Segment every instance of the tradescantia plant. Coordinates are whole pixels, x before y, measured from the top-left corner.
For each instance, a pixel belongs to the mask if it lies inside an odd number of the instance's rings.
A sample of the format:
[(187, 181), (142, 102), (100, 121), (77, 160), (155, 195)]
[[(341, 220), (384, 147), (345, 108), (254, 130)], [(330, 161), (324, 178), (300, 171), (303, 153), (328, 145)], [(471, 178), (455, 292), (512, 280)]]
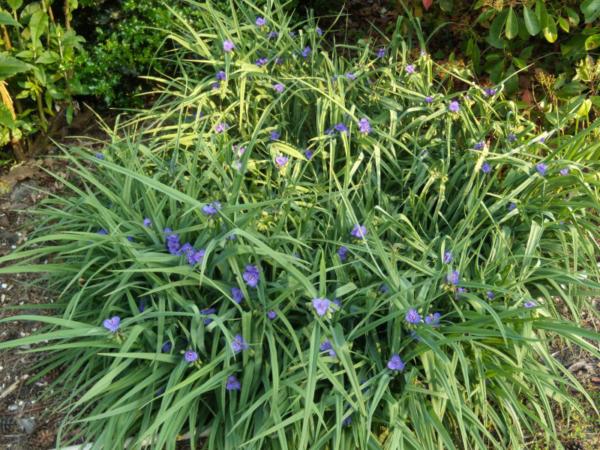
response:
[[(205, 12), (203, 23), (192, 24), (174, 14), (180, 33), (169, 36), (179, 49), (167, 56), (179, 69), (177, 76), (157, 78), (159, 99), (156, 105), (118, 128), (98, 155), (71, 147), (66, 155), (73, 177), (58, 178), (73, 195), (51, 196), (37, 212), (37, 230), (22, 249), (0, 259), (1, 273), (42, 272), (56, 298), (53, 316), (27, 315), (5, 320), (36, 320), (49, 326), (37, 335), (0, 344), (0, 350), (38, 342), (32, 351), (45, 353), (38, 377), (59, 368), (54, 390), (62, 394), (65, 419), (59, 443), (85, 438), (97, 449), (150, 446), (174, 450), (178, 436), (188, 432), (193, 448), (228, 449), (520, 449), (531, 435), (539, 434), (548, 442), (557, 438), (553, 414), (580, 410), (571, 388), (589, 396), (549, 350), (549, 338), (556, 336), (594, 352), (597, 335), (578, 326), (579, 314), (598, 291), (597, 222), (600, 149), (597, 123), (575, 136), (564, 135), (560, 127), (541, 131), (518, 114), (515, 104), (503, 98), (502, 86), (483, 89), (465, 79), (465, 92), (442, 92), (427, 51), (413, 53), (397, 33), (385, 48), (326, 47), (316, 22), (292, 24), (275, 1), (260, 11), (249, 1), (231, 1), (231, 15), (218, 12), (211, 3), (189, 3)], [(560, 316), (566, 306), (573, 321)]]

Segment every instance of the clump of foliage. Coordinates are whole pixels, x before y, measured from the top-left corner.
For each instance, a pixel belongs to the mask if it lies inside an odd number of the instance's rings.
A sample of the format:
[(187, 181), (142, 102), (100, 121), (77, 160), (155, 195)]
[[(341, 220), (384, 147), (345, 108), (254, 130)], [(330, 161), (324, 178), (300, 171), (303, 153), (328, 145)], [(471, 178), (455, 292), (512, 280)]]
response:
[[(75, 181), (57, 177), (73, 195), (52, 196), (38, 212), (38, 230), (17, 253), (0, 258), (0, 273), (42, 272), (57, 295), (53, 316), (29, 315), (4, 320), (36, 320), (49, 326), (37, 335), (0, 344), (0, 350), (35, 343), (45, 355), (39, 377), (58, 368), (54, 390), (64, 395), (65, 422), (60, 442), (84, 438), (94, 441), (93, 449), (122, 448), (127, 443), (174, 450), (177, 436), (189, 432), (193, 449), (201, 435), (209, 449), (489, 449), (522, 448), (528, 436), (540, 433), (548, 442), (556, 440), (555, 409), (580, 410), (570, 391), (584, 389), (549, 351), (548, 336), (557, 336), (599, 354), (586, 339), (597, 340), (599, 336), (576, 325), (579, 315), (599, 286), (597, 218), (600, 154), (598, 122), (573, 137), (557, 126), (543, 131), (520, 115), (515, 103), (505, 99), (501, 86), (483, 88), (467, 79), (465, 91), (447, 92), (425, 47), (414, 57), (398, 31), (384, 48), (343, 46), (326, 49), (318, 22), (293, 23), (275, 0), (262, 11), (249, 1), (236, 1), (226, 15), (208, 3), (190, 3), (201, 11), (202, 22), (193, 26), (182, 16), (175, 16), (171, 61), (179, 69), (173, 78), (157, 78), (159, 102), (117, 130), (100, 154), (70, 148), (66, 155)], [(569, 308), (574, 322), (561, 318), (561, 307)]]
[(10, 144), (17, 158), (24, 159), (36, 151), (32, 141), (27, 138), (37, 132), (47, 133), (56, 119), (72, 120), (73, 108), (72, 96), (76, 90), (72, 84), (75, 57), (81, 49), (82, 38), (76, 34), (70, 25), (72, 1), (66, 0), (63, 4), (49, 0), (35, 1), (25, 3), (21, 0), (6, 0), (0, 9), (0, 92), (2, 100), (0, 104), (0, 147)]

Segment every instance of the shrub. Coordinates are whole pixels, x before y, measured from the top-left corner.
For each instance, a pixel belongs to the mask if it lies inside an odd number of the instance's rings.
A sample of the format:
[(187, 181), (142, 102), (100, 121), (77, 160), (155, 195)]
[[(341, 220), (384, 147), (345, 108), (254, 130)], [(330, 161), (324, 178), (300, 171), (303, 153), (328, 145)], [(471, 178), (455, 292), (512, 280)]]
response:
[[(248, 2), (238, 2), (227, 16), (208, 3), (197, 4), (204, 21), (193, 28), (179, 15), (173, 41), (180, 49), (169, 56), (179, 69), (176, 77), (159, 79), (161, 98), (154, 107), (117, 129), (100, 154), (70, 148), (66, 155), (74, 181), (56, 175), (73, 194), (51, 197), (39, 211), (37, 231), (17, 253), (0, 258), (2, 273), (43, 272), (56, 295), (55, 316), (29, 315), (4, 320), (38, 320), (49, 325), (41, 334), (0, 344), (0, 350), (38, 342), (34, 351), (47, 354), (39, 377), (56, 368), (61, 371), (53, 387), (63, 394), (67, 415), (61, 441), (95, 440), (95, 448), (121, 448), (129, 438), (137, 446), (152, 441), (152, 448), (174, 449), (177, 436), (189, 432), (194, 445), (201, 434), (209, 449), (521, 448), (532, 433), (555, 441), (555, 408), (579, 409), (569, 389), (583, 390), (549, 350), (548, 338), (555, 335), (599, 354), (584, 338), (597, 340), (599, 336), (576, 325), (579, 313), (598, 290), (597, 241), (598, 175), (598, 123), (572, 137), (558, 128), (540, 131), (503, 97), (502, 86), (485, 90), (471, 81), (463, 92), (443, 92), (428, 53), (413, 53), (396, 33), (386, 48), (326, 47), (314, 20), (295, 26), (276, 3), (263, 12)], [(573, 323), (560, 316), (562, 305), (571, 312)], [(259, 16), (267, 19), (264, 26), (254, 25)]]
[(52, 1), (27, 2), (24, 6), (22, 0), (7, 0), (5, 9), (0, 7), (0, 24), (2, 31), (0, 39), (0, 92), (1, 96), (0, 111), (0, 147), (10, 144), (16, 157), (22, 160), (39, 150), (29, 137), (39, 131), (46, 133), (56, 126), (57, 120), (70, 122), (74, 111), (72, 97), (76, 90), (73, 85), (73, 66), (76, 55), (81, 49), (82, 38), (76, 34), (70, 26), (71, 3), (66, 1), (63, 8), (53, 7)]

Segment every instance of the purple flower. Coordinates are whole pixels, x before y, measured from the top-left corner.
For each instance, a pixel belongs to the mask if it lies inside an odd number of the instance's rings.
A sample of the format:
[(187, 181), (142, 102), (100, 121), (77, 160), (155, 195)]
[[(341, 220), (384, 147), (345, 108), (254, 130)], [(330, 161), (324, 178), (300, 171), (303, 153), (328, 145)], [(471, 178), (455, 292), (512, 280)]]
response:
[(444, 264), (448, 264), (452, 262), (453, 260), (453, 255), (451, 251), (448, 251), (444, 253), (443, 262)]
[(282, 57), (276, 57), (274, 61), (275, 61), (275, 64), (280, 65), (282, 65), (284, 62), (284, 58)]
[(366, 118), (361, 118), (358, 123), (359, 131), (364, 134), (369, 134), (371, 131), (371, 127), (368, 119)]
[(482, 150), (484, 148), (485, 144), (485, 142), (484, 141), (480, 141), (474, 144), (474, 149), (477, 150)]
[(343, 123), (339, 123), (334, 126), (334, 128), (335, 130), (341, 133), (348, 133), (348, 129), (346, 125)]
[(384, 58), (386, 55), (386, 48), (384, 47), (382, 47), (378, 49), (377, 54), (377, 58)]
[(537, 303), (533, 300), (529, 300), (524, 303), (524, 307), (529, 309), (533, 308), (537, 306)]
[(100, 229), (97, 233), (97, 234), (102, 235), (108, 235), (108, 231), (105, 229)]
[(239, 380), (233, 375), (232, 375), (227, 378), (226, 386), (226, 390), (229, 391), (237, 390), (241, 390), (241, 385)]
[(342, 426), (347, 427), (351, 425), (352, 421), (352, 416), (347, 416), (349, 417), (344, 418), (342, 422)]
[(508, 208), (507, 206), (509, 212), (517, 208), (517, 207), (516, 203), (512, 202), (508, 205)]
[(281, 169), (282, 168), (288, 163), (289, 159), (288, 157), (282, 155), (278, 155), (275, 159), (275, 162), (279, 169), (280, 168)]
[(145, 299), (140, 299), (138, 303), (138, 308), (139, 312), (144, 312), (146, 306), (146, 302)]
[(172, 347), (172, 345), (170, 341), (165, 341), (162, 346), (161, 349), (162, 352), (164, 353), (168, 353), (171, 351)]
[(457, 270), (453, 270), (446, 278), (447, 282), (454, 285), (458, 285), (458, 284), (460, 280), (460, 275), (458, 271)]
[(105, 155), (99, 152), (94, 154), (97, 159), (103, 160), (105, 159)]
[(438, 326), (440, 322), (441, 318), (441, 314), (439, 312), (435, 312), (435, 313), (427, 315), (424, 320), (427, 325), (436, 326)]
[(495, 293), (492, 291), (487, 291), (486, 295), (489, 300), (491, 300), (495, 298)]
[(489, 163), (488, 162), (484, 162), (481, 168), (482, 172), (485, 174), (487, 174), (491, 172), (491, 167)]
[(450, 102), (448, 108), (450, 112), (458, 112), (460, 109), (460, 105), (458, 101), (454, 100)]
[(245, 270), (243, 274), (243, 278), (247, 285), (251, 287), (256, 288), (259, 282), (259, 270), (257, 266), (253, 265), (246, 265)]
[(188, 263), (193, 266), (197, 264), (201, 263), (205, 255), (205, 250), (203, 249), (199, 249), (199, 250), (191, 252), (188, 256)]
[(271, 310), (269, 312), (268, 310), (267, 317), (271, 320), (272, 320), (276, 319), (277, 315), (277, 313), (275, 311)]
[(217, 80), (221, 81), (225, 81), (226, 79), (226, 72), (221, 70), (222, 71), (217, 72), (216, 77)]
[(145, 218), (143, 221), (143, 225), (146, 227), (150, 227), (152, 224), (151, 220), (149, 218)]
[(467, 289), (463, 287), (458, 287), (456, 293), (455, 298), (457, 299), (461, 298), (462, 294), (466, 293), (467, 291)]
[(404, 362), (402, 360), (398, 354), (393, 354), (387, 364), (387, 368), (395, 372), (400, 372), (404, 370), (405, 366)]
[(507, 140), (512, 143), (513, 141), (514, 143), (517, 139), (517, 138), (516, 134), (512, 133), (509, 133), (507, 137)]
[(405, 316), (405, 320), (410, 324), (416, 324), (421, 323), (422, 319), (419, 313), (414, 309), (409, 309)]
[(214, 128), (215, 132), (219, 134), (225, 132), (229, 127), (227, 123), (223, 122), (216, 124)]
[(569, 168), (564, 168), (560, 170), (560, 175), (565, 176), (569, 174)]
[(311, 150), (307, 149), (306, 149), (304, 153), (305, 156), (307, 160), (311, 160), (313, 156), (313, 152)]
[(221, 85), (220, 86), (220, 82), (215, 82), (211, 84), (211, 89), (213, 90), (217, 90), (219, 89)]
[(259, 17), (261, 16), (257, 17), (255, 22), (256, 26), (257, 26), (261, 27), (266, 25), (266, 19), (263, 17)]
[(383, 294), (384, 294), (388, 293), (390, 289), (389, 288), (387, 285), (388, 284), (382, 284), (379, 289), (379, 292)]
[(197, 360), (198, 359), (198, 355), (195, 351), (191, 350), (187, 350), (184, 355), (184, 360), (189, 363), (191, 363)]
[(323, 35), (323, 31), (322, 30), (318, 25), (315, 29), (316, 32), (318, 36), (322, 36)]
[(416, 71), (415, 66), (411, 64), (408, 64), (405, 69), (406, 73), (410, 74), (414, 74)]
[(351, 232), (352, 236), (358, 239), (363, 239), (365, 238), (367, 233), (367, 229), (365, 225), (355, 224)]
[(347, 259), (348, 249), (346, 246), (340, 246), (338, 250), (337, 249), (337, 254), (340, 260), (340, 261), (344, 262)]
[(310, 46), (306, 46), (301, 52), (301, 54), (303, 58), (307, 58), (310, 55), (311, 51), (312, 51)]
[(205, 215), (209, 216), (213, 216), (217, 214), (222, 207), (221, 203), (217, 201), (208, 204), (202, 207), (202, 211)]
[(236, 335), (231, 343), (231, 347), (234, 353), (236, 354), (249, 348), (249, 346), (246, 341), (245, 341), (241, 335)]
[(278, 83), (273, 86), (273, 87), (276, 92), (281, 93), (285, 90), (285, 86), (281, 83)]
[[(218, 311), (214, 308), (205, 308), (207, 309), (202, 309), (200, 312), (201, 315), (211, 315), (216, 313)], [(210, 324), (213, 320), (214, 319), (209, 318), (205, 318), (203, 322), (206, 325)]]
[(495, 88), (487, 88), (485, 89), (484, 90), (484, 95), (487, 96), (492, 96), (496, 94), (497, 93), (497, 89)]
[(357, 77), (356, 76), (354, 73), (349, 72), (345, 74), (345, 77), (349, 80), (356, 80)]
[(329, 340), (325, 340), (320, 346), (320, 351), (323, 352), (328, 352), (329, 356), (333, 358), (337, 356), (335, 351), (332, 346), (331, 342)]
[(235, 47), (232, 41), (228, 40), (225, 40), (223, 43), (223, 50), (227, 53), (232, 52)]
[(275, 130), (270, 133), (270, 139), (273, 141), (279, 140), (281, 136), (280, 132), (279, 132)]
[(536, 166), (536, 170), (541, 176), (545, 176), (548, 168), (546, 164), (544, 163), (538, 163)]
[(261, 67), (267, 64), (268, 62), (268, 58), (264, 57), (260, 57), (262, 58), (257, 59), (255, 63), (258, 67)]
[(313, 299), (312, 300), (312, 305), (316, 312), (320, 317), (322, 317), (326, 315), (330, 308), (331, 304), (330, 300), (326, 298), (315, 298)]
[(426, 101), (424, 102), (429, 104), (433, 102), (433, 97), (431, 96), (426, 96), (424, 100), (424, 101)]
[(120, 326), (120, 322), (121, 320), (119, 316), (113, 316), (112, 318), (106, 319), (103, 322), (103, 327), (112, 333), (116, 333)]
[(244, 300), (244, 296), (243, 292), (240, 288), (236, 287), (232, 287), (234, 288), (231, 288), (231, 295), (234, 301), (238, 304), (239, 304)]
[(166, 243), (167, 249), (171, 255), (179, 255), (180, 253), (181, 246), (178, 234), (169, 234), (166, 239)]
[(278, 32), (276, 31), (272, 31), (268, 33), (267, 37), (270, 39), (274, 39), (278, 37)]

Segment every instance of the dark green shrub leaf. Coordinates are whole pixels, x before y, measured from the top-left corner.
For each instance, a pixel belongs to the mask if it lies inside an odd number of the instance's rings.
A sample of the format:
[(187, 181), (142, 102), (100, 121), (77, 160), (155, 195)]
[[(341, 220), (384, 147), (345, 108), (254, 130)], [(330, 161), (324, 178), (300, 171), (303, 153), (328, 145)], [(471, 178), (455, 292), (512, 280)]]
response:
[(570, 31), (570, 27), (569, 22), (568, 20), (562, 17), (558, 17), (557, 22), (558, 20), (558, 24), (562, 30), (568, 33)]
[(519, 29), (518, 23), (518, 19), (512, 6), (509, 10), (506, 22), (505, 33), (506, 37), (510, 40), (517, 36)]
[(441, 9), (446, 12), (451, 12), (453, 8), (453, 0), (441, 0), (439, 1), (440, 7)]
[(537, 0), (536, 3), (535, 14), (537, 18), (539, 25), (541, 29), (545, 28), (548, 18), (548, 14), (544, 4), (542, 0)]
[(586, 39), (585, 42), (585, 50), (590, 51), (600, 47), (600, 34), (594, 34)]
[(0, 11), (0, 25), (9, 25), (13, 26), (20, 27), (20, 24), (16, 21), (14, 19), (8, 12), (1, 10)]
[(0, 55), (0, 80), (6, 79), (18, 73), (25, 72), (31, 69), (30, 65), (16, 58), (9, 56), (4, 55)]
[(572, 26), (576, 27), (579, 23), (579, 17), (576, 11), (575, 11), (571, 8), (567, 7), (566, 10), (567, 15), (568, 19)]
[(580, 7), (585, 19), (585, 23), (590, 23), (594, 21), (600, 17), (600, 0), (587, 0), (582, 3)]
[(534, 36), (540, 32), (540, 24), (537, 19), (534, 13), (526, 6), (523, 10), (523, 17), (525, 20), (525, 27), (527, 28), (527, 32), (531, 35)]
[(504, 10), (497, 15), (491, 25), (488, 36), (488, 42), (493, 46), (499, 49), (504, 48), (504, 42), (501, 37), (502, 31), (507, 20), (508, 10)]
[(19, 9), (21, 6), (23, 2), (22, 0), (7, 0), (7, 2), (12, 9), (15, 10)]
[(48, 17), (46, 13), (42, 10), (38, 10), (32, 14), (29, 24), (29, 27), (31, 35), (31, 40), (35, 43), (42, 35), (45, 32), (48, 25)]
[(12, 114), (8, 109), (3, 103), (0, 103), (0, 125), (1, 125), (12, 130), (13, 129), (15, 128), (15, 122), (12, 116)]
[(549, 16), (547, 16), (546, 25), (543, 29), (543, 32), (544, 36), (548, 42), (553, 43), (555, 42), (558, 36), (557, 31), (556, 23), (555, 23), (553, 18)]

